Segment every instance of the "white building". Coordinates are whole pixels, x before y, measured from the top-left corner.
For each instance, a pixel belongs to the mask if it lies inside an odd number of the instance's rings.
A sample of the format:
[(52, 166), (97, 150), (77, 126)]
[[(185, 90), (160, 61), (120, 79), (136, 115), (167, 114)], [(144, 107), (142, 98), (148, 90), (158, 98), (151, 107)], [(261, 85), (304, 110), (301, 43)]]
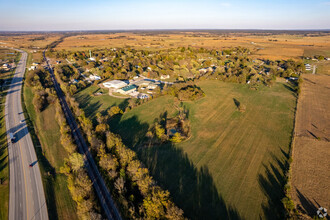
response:
[(123, 81), (119, 80), (113, 80), (109, 81), (105, 82), (104, 81), (103, 86), (107, 88), (112, 88), (119, 89), (124, 87), (127, 86), (127, 83)]
[(152, 83), (148, 85), (147, 88), (148, 89), (152, 89), (150, 90), (156, 89), (159, 85), (155, 83)]
[(38, 67), (34, 65), (29, 68), (27, 69), (30, 70), (34, 70)]
[(89, 77), (90, 80), (92, 81), (97, 80), (101, 80), (101, 77), (100, 76), (91, 74)]
[(138, 99), (148, 99), (149, 97), (149, 95), (144, 93), (139, 93), (137, 96)]
[(137, 87), (134, 85), (130, 85), (126, 86), (122, 88), (117, 90), (118, 93), (125, 94), (125, 95), (135, 92)]

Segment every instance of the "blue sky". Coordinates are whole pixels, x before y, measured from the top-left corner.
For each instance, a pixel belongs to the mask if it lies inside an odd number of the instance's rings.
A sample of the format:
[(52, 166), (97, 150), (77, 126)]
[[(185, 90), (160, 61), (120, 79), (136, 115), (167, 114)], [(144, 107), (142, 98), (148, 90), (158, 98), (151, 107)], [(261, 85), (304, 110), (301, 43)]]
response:
[(1, 11), (0, 16), (0, 31), (34, 31), (39, 30), (43, 31), (48, 30), (116, 30), (139, 29), (330, 29), (330, 1), (310, 0), (278, 0), (274, 1), (266, 0), (254, 0), (250, 1), (238, 0), (170, 0), (166, 1), (150, 0), (119, 0), (115, 1), (109, 0), (37, 0), (32, 1), (24, 0), (0, 0)]

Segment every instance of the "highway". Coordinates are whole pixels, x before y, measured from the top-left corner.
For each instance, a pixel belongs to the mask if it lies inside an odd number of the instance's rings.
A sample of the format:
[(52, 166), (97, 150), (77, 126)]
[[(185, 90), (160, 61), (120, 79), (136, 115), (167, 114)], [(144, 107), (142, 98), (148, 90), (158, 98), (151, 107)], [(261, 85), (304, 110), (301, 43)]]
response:
[(63, 111), (65, 115), (67, 122), (70, 127), (76, 144), (77, 144), (79, 152), (84, 155), (85, 167), (88, 174), (92, 182), (97, 196), (99, 200), (101, 206), (107, 218), (108, 219), (121, 220), (121, 216), (112, 198), (100, 173), (99, 172), (97, 167), (85, 141), (81, 131), (77, 124), (73, 115), (66, 101), (65, 96), (60, 88), (60, 86), (57, 82), (55, 76), (51, 67), (45, 55), (45, 50), (44, 52), (44, 59), (46, 60), (49, 71), (57, 94)]
[[(26, 52), (18, 50), (22, 55), (18, 64), (7, 94), (5, 108), (5, 116), (8, 144), (8, 150), (9, 168), (10, 174), (9, 179), (10, 181), (9, 203), (9, 219), (29, 220), (36, 219), (44, 220), (48, 219), (48, 214), (44, 191), (39, 167), (33, 143), (26, 124), (22, 108), (21, 99), (22, 82), (25, 71), (27, 56)], [(13, 144), (11, 142), (9, 133), (13, 133), (15, 140)]]

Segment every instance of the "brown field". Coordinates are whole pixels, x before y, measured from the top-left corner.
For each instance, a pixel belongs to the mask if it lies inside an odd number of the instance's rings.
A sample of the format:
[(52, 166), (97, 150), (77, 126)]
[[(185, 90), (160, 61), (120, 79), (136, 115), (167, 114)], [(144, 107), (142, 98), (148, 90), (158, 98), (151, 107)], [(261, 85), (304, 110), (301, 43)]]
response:
[(302, 35), (270, 35), (258, 36), (246, 34), (241, 34), (217, 35), (210, 33), (192, 33), (190, 32), (148, 35), (140, 33), (126, 33), (94, 34), (72, 36), (64, 39), (64, 41), (57, 46), (57, 49), (84, 50), (94, 48), (129, 47), (139, 49), (163, 49), (180, 47), (184, 46), (199, 47), (222, 49), (239, 46), (246, 47), (253, 51), (252, 55), (257, 58), (263, 58), (275, 60), (278, 59), (290, 59), (288, 58), (298, 59), (304, 55), (310, 56), (320, 54), (326, 56), (330, 56), (330, 35), (315, 37), (306, 37)]
[[(262, 58), (275, 60), (278, 59), (298, 59), (303, 56), (323, 55), (330, 58), (330, 34), (323, 34), (323, 36), (315, 36), (299, 34), (278, 34), (278, 35), (267, 33), (255, 35), (254, 33), (225, 33), (219, 34), (211, 32), (177, 32), (159, 33), (129, 32), (101, 34), (91, 34), (86, 32), (86, 34), (75, 35), (65, 38), (63, 42), (59, 44), (56, 48), (60, 50), (62, 49), (71, 50), (83, 50), (99, 48), (124, 47), (129, 47), (137, 49), (144, 49), (155, 50), (182, 47), (202, 47), (207, 48), (222, 49), (239, 46), (248, 48), (252, 51), (252, 55), (256, 58)], [(24, 48), (38, 48), (42, 48), (63, 36), (63, 33), (48, 33), (44, 34), (29, 34), (13, 36), (0, 36), (0, 44)], [(43, 37), (45, 39), (37, 39)]]
[(330, 159), (330, 113), (329, 109), (330, 105), (330, 76), (322, 75), (304, 75), (304, 80), (301, 94), (298, 101), (293, 152), (292, 177), (292, 197), (299, 210), (313, 217), (320, 206), (330, 209)]
[(58, 40), (61, 36), (61, 34), (27, 34), (27, 35), (7, 36), (1, 36), (0, 34), (0, 45), (11, 47), (29, 48), (33, 51), (34, 49), (43, 48), (54, 41)]

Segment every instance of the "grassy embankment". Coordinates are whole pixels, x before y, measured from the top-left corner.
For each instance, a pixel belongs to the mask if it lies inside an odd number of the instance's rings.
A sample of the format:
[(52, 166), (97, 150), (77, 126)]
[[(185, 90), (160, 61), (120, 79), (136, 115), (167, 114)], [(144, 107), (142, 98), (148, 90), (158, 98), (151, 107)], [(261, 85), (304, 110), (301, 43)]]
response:
[[(203, 81), (198, 84), (206, 92), (206, 97), (195, 102), (184, 102), (185, 106), (189, 109), (189, 118), (191, 123), (192, 133), (191, 138), (179, 144), (173, 145), (169, 144), (150, 148), (141, 147), (138, 143), (145, 134), (148, 128), (160, 114), (166, 111), (171, 116), (174, 112), (172, 96), (163, 96), (135, 108), (110, 124), (111, 129), (122, 136), (126, 144), (136, 150), (140, 158), (148, 167), (154, 177), (162, 187), (169, 190), (177, 205), (183, 209), (189, 218), (204, 218), (211, 219), (223, 217), (255, 219), (260, 218), (281, 218), (282, 208), (280, 200), (284, 196), (283, 192), (284, 176), (283, 172), (287, 163), (292, 130), (296, 96), (287, 84), (277, 83), (271, 88), (261, 86), (259, 91), (250, 90), (247, 85), (234, 84), (215, 81)], [(90, 96), (96, 88), (90, 87), (75, 95), (88, 115), (93, 118), (97, 111), (104, 110), (113, 105), (125, 106), (127, 101), (113, 98), (106, 95), (99, 97)], [(246, 106), (246, 110), (243, 114), (237, 110), (234, 98)]]
[[(3, 85), (0, 89), (0, 219), (8, 219), (9, 201), (9, 168), (8, 164), (7, 137), (4, 114), (5, 116), (5, 106), (6, 96), (9, 86), (5, 86)], [(15, 70), (4, 73), (0, 73), (0, 79), (4, 80), (9, 82), (13, 76)], [(6, 49), (1, 49), (0, 52), (2, 58), (7, 58), (6, 53), (14, 51)], [(18, 62), (21, 56), (19, 53), (15, 58), (15, 63), (19, 63)]]
[[(50, 104), (45, 110), (40, 113), (36, 113), (35, 109), (32, 103), (33, 97), (32, 89), (26, 85), (24, 85), (23, 91), (25, 107), (23, 106), (27, 123), (34, 143), (41, 171), (45, 193), (49, 217), (51, 219), (70, 219), (72, 220), (77, 219), (75, 204), (71, 197), (68, 189), (65, 175), (59, 173), (59, 169), (64, 164), (64, 158), (69, 157), (60, 142), (60, 128), (55, 119), (55, 108), (53, 104)], [(31, 63), (31, 58), (27, 61)]]

